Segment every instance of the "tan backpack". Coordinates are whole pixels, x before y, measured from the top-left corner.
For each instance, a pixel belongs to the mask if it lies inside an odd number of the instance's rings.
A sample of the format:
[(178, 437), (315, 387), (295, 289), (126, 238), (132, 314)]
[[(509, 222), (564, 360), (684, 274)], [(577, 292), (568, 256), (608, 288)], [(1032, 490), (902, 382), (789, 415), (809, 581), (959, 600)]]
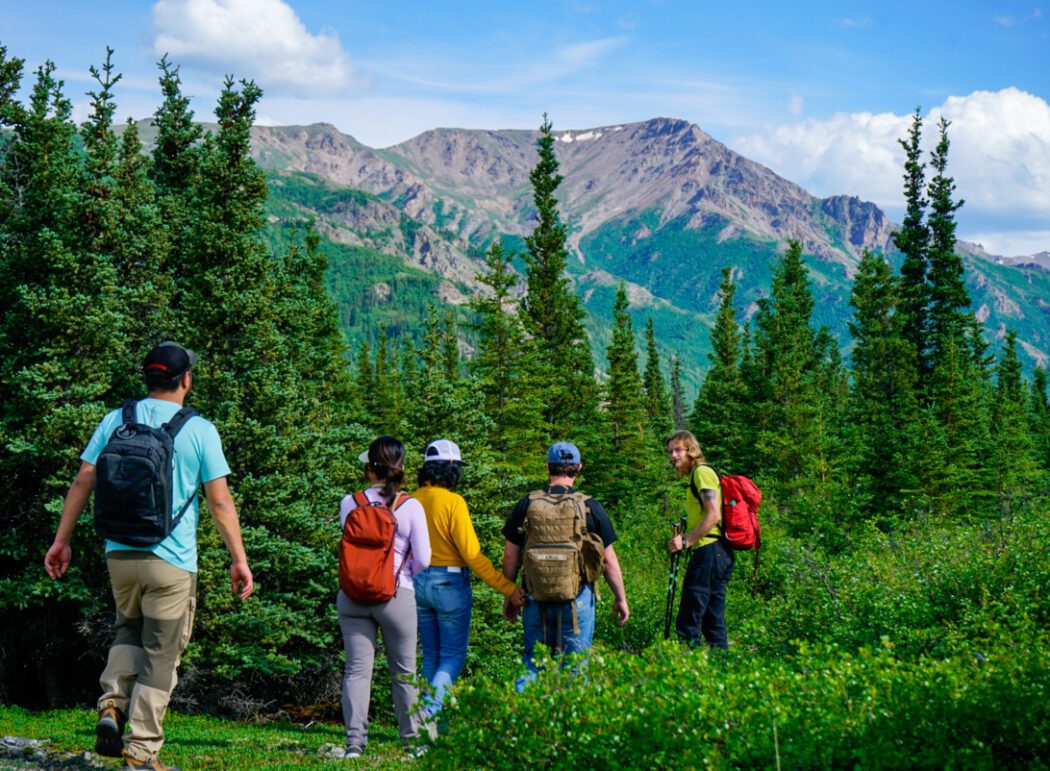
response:
[[(594, 583), (604, 573), (604, 545), (599, 535), (588, 531), (586, 521), (587, 512), (586, 503), (590, 496), (577, 492), (556, 494), (540, 490), (529, 494), (529, 504), (521, 530), (525, 537), (522, 555), (522, 568), (530, 597), (539, 603), (574, 601), (585, 583)], [(579, 632), (574, 603), (574, 631)]]

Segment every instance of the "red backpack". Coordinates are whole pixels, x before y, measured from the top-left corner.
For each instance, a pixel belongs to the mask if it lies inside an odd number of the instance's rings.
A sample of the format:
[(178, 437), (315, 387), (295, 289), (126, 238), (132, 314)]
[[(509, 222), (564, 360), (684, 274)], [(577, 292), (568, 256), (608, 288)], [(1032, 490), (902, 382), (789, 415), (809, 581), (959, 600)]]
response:
[[(384, 502), (372, 503), (362, 491), (352, 496), (356, 506), (346, 518), (339, 550), (339, 579), (341, 590), (351, 599), (360, 604), (376, 604), (390, 600), (396, 593), (398, 576), (394, 569), (394, 547), (397, 525), (394, 513), (410, 496), (400, 494), (396, 496), (393, 506), (387, 506)], [(405, 553), (401, 568), (408, 561), (409, 553)]]
[[(757, 568), (757, 554), (761, 546), (760, 526), (757, 517), (758, 509), (762, 499), (762, 493), (752, 480), (742, 475), (724, 475), (709, 465), (719, 478), (722, 496), (722, 523), (723, 539), (729, 547), (735, 550), (756, 550), (756, 570)], [(697, 500), (702, 500), (691, 475), (690, 487)]]

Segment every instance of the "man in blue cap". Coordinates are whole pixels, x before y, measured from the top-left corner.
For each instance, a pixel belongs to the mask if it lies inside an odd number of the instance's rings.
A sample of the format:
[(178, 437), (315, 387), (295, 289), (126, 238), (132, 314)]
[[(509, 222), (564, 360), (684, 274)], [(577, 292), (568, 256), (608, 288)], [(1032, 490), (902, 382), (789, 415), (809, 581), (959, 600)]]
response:
[[(595, 581), (603, 575), (613, 594), (612, 612), (622, 626), (630, 616), (622, 574), (613, 545), (618, 538), (609, 517), (599, 502), (575, 489), (575, 482), (582, 469), (580, 450), (571, 442), (557, 442), (549, 447), (546, 465), (549, 481), (543, 489), (531, 492), (517, 502), (502, 530), (506, 540), (503, 562), (503, 574), (513, 582), (522, 569), (527, 602), (522, 612), (524, 628), (524, 663), (528, 675), (518, 683), (520, 691), (537, 670), (532, 657), (535, 645), (542, 642), (554, 653), (576, 653), (588, 650), (592, 646), (595, 612)], [(504, 616), (511, 622), (517, 621), (518, 607), (509, 603), (504, 606)]]

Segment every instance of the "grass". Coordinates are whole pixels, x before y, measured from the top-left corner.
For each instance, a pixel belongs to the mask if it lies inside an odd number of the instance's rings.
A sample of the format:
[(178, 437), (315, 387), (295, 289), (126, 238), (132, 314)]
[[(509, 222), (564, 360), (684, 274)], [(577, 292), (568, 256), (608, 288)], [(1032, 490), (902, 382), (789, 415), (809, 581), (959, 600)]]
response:
[[(399, 768), (417, 763), (402, 750), (395, 726), (370, 725), (370, 741), (364, 757), (359, 760), (327, 759), (317, 754), (325, 743), (341, 748), (344, 742), (342, 725), (316, 723), (307, 727), (288, 722), (279, 722), (256, 725), (170, 711), (165, 719), (164, 726), (167, 740), (160, 756), (164, 763), (187, 769), (298, 769)], [(68, 755), (83, 756), (84, 751), (93, 751), (95, 715), (94, 710), (74, 709), (35, 712), (14, 706), (0, 705), (0, 735), (49, 740), (48, 752), (58, 756)], [(103, 758), (104, 768), (120, 769), (123, 764), (120, 760)], [(0, 768), (36, 767), (10, 764), (0, 757)], [(63, 765), (63, 767), (89, 767), (87, 763)]]

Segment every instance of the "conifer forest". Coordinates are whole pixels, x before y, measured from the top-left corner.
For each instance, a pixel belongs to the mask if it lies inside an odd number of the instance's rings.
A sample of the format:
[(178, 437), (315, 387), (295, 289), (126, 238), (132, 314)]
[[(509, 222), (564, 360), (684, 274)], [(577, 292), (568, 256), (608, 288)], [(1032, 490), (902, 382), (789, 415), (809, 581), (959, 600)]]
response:
[[(1047, 768), (1050, 764), (1050, 409), (1045, 369), (1029, 369), (1009, 328), (996, 346), (972, 310), (955, 241), (956, 191), (950, 171), (950, 125), (942, 120), (928, 153), (918, 112), (902, 145), (906, 215), (894, 237), (897, 255), (865, 253), (853, 274), (848, 340), (814, 323), (815, 296), (802, 243), (782, 244), (765, 295), (749, 315), (735, 303), (735, 269), (723, 268), (707, 360), (662, 357), (653, 323), (636, 330), (624, 284), (617, 289), (608, 346), (596, 350), (565, 266), (572, 257), (557, 196), (561, 179), (550, 120), (544, 115), (531, 177), (535, 226), (525, 240), (495, 239), (486, 248), (480, 290), (456, 315), (441, 303), (420, 304), (415, 336), (381, 326), (355, 338), (339, 321), (325, 243), (311, 225), (267, 222), (267, 177), (250, 156), (250, 135), (262, 89), (253, 82), (227, 78), (211, 117), (192, 113), (175, 62), (158, 62), (159, 98), (150, 142), (118, 117), (120, 76), (108, 55), (92, 71), (91, 114), (79, 125), (53, 64), (32, 72), (0, 45), (0, 702), (35, 709), (93, 704), (112, 631), (113, 605), (101, 543), (86, 512), (74, 535), (72, 568), (62, 581), (50, 580), (41, 565), (86, 441), (105, 412), (144, 394), (138, 365), (155, 342), (172, 339), (198, 352), (191, 402), (221, 433), (257, 591), (243, 604), (230, 597), (224, 543), (202, 513), (197, 615), (171, 708), (248, 720), (277, 715), (338, 720), (343, 653), (335, 607), (339, 500), (364, 485), (358, 455), (377, 434), (392, 434), (408, 447), (406, 479), (413, 480), (429, 440), (457, 441), (468, 463), (461, 487), (486, 555), (499, 565), (504, 520), (519, 497), (542, 484), (547, 445), (569, 439), (583, 454), (580, 488), (603, 503), (614, 523), (632, 618), (620, 628), (603, 592), (586, 675), (554, 666), (523, 694), (514, 692), (523, 632), (502, 618), (502, 597), (476, 581), (468, 665), (446, 708), (444, 730), (422, 762), (437, 768), (496, 767)], [(760, 560), (738, 552), (727, 604), (729, 651), (692, 650), (663, 638), (671, 527), (687, 492), (668, 464), (665, 439), (680, 428), (693, 431), (713, 466), (753, 478), (763, 492)], [(388, 674), (377, 663), (372, 719), (392, 723)], [(683, 364), (705, 372), (697, 392), (685, 391)]]

